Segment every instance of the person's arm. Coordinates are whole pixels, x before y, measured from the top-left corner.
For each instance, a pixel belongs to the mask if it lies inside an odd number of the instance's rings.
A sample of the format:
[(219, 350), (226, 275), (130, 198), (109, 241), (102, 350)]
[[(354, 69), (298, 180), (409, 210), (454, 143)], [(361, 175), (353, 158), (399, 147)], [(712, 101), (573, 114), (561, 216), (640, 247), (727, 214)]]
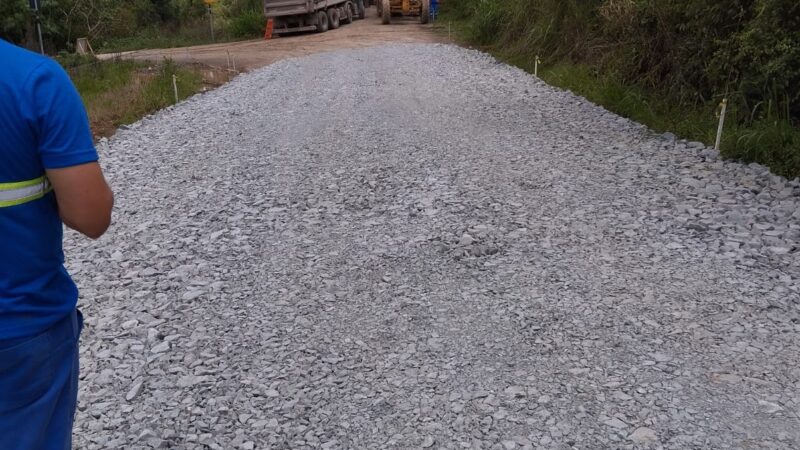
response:
[(64, 70), (55, 61), (45, 61), (32, 72), (27, 87), (32, 111), (30, 124), (37, 136), (39, 153), (42, 165), (55, 193), (59, 215), (66, 226), (94, 239), (100, 237), (109, 227), (113, 202), (113, 195), (97, 162), (98, 156), (94, 146), (85, 108), (77, 91)]
[(111, 212), (113, 205), (113, 195), (103, 175), (98, 163), (91, 162), (84, 164), (56, 169), (47, 169), (46, 174), (54, 189), (58, 206), (59, 214), (65, 225), (93, 239), (99, 238), (109, 227), (111, 220)]

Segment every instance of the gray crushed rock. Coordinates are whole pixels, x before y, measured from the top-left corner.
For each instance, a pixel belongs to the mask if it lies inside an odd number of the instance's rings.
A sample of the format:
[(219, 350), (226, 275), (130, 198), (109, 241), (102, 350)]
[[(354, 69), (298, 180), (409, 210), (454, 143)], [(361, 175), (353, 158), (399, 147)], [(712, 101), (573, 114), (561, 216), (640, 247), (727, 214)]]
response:
[(800, 440), (800, 183), (772, 175), (763, 166), (721, 161), (713, 150), (647, 129), (475, 51), (444, 45), (402, 45), (335, 52), (279, 62), (133, 124), (99, 147), (118, 199), (111, 234), (94, 243), (66, 235), (67, 264), (81, 286), (86, 325), (82, 340), (82, 377), (75, 435), (76, 448), (264, 449), (269, 448), (522, 448), (799, 448)]

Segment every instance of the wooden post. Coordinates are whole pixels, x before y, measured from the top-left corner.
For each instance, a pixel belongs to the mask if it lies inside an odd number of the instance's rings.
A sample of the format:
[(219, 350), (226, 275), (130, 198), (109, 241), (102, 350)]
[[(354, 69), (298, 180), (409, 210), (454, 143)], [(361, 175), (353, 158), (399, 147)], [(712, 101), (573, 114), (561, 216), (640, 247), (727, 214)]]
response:
[(720, 151), (721, 138), (723, 130), (725, 118), (727, 107), (727, 100), (726, 98), (722, 100), (720, 106), (719, 121), (716, 139), (715, 146), (715, 150)]
[(76, 53), (82, 55), (93, 54), (93, 51), (89, 43), (88, 38), (78, 38), (76, 42)]
[(210, 3), (208, 3), (207, 6), (207, 11), (209, 16), (210, 30), (211, 38), (212, 42), (215, 42), (214, 32), (213, 17), (212, 8)]

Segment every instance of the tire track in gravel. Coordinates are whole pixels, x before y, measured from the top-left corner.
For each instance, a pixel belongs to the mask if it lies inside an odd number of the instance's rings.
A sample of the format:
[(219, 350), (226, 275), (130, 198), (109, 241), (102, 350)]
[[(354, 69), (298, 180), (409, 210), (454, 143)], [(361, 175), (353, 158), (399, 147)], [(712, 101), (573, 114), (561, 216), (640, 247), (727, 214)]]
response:
[(277, 63), (134, 124), (100, 147), (118, 197), (115, 228), (107, 239), (87, 245), (67, 236), (69, 266), (81, 285), (87, 325), (82, 344), (84, 369), (76, 438), (80, 448), (531, 448), (726, 447), (789, 448), (800, 442), (798, 383), (798, 267), (800, 186), (764, 173), (758, 167), (722, 162), (684, 143), (670, 141), (477, 52), (441, 45), (407, 45), (329, 53)]

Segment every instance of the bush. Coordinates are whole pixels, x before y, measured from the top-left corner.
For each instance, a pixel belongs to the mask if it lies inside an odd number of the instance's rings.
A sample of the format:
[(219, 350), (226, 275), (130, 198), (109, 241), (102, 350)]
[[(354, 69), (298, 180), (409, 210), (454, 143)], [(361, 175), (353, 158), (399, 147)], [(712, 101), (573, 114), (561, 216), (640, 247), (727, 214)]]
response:
[(23, 42), (26, 32), (26, 26), (30, 18), (30, 14), (26, 0), (2, 0), (0, 3), (0, 38), (8, 40), (12, 42)]
[[(664, 115), (685, 115), (687, 110), (713, 116), (713, 108), (724, 97), (729, 98), (730, 112), (728, 124), (736, 130), (723, 141), (723, 153), (731, 157), (766, 162), (783, 175), (800, 175), (800, 131), (796, 128), (800, 120), (800, 3), (795, 0), (448, 0), (443, 7), (444, 19), (454, 21), (462, 37), (524, 67), (529, 67), (537, 54), (551, 64), (567, 63), (581, 74), (566, 78), (585, 79), (585, 84), (570, 88), (581, 94), (593, 90), (593, 99), (620, 113), (652, 125), (679, 124), (692, 131), (692, 126), (680, 120), (664, 120)], [(657, 112), (649, 113), (655, 103), (663, 103)]]
[(727, 95), (745, 109), (770, 99), (778, 111), (790, 111), (794, 118), (800, 115), (800, 3), (795, 0), (464, 0), (453, 0), (444, 4), (454, 20), (462, 19), (467, 39), (476, 44), (501, 48), (513, 54), (538, 54), (549, 59), (591, 64), (605, 71), (613, 71), (629, 81), (648, 84), (652, 87), (668, 91), (688, 102), (704, 102), (715, 96)]
[(800, 117), (800, 3), (793, 0), (760, 0), (756, 2), (752, 19), (738, 30), (727, 38), (712, 58), (708, 74), (712, 85), (727, 87), (729, 91), (734, 92), (752, 110), (758, 102), (769, 100), (782, 113), (786, 113), (796, 118)]
[(264, 33), (265, 21), (263, 14), (259, 11), (248, 11), (250, 12), (245, 12), (231, 19), (228, 24), (227, 31), (232, 37), (256, 37), (261, 35)]
[[(175, 46), (211, 43), (207, 8), (201, 0), (46, 0), (42, 2), (41, 19), (46, 50), (53, 52), (64, 50), (73, 50), (77, 38), (88, 37), (96, 49), (130, 50), (158, 46)], [(255, 36), (263, 32), (264, 21), (261, 14), (261, 0), (220, 0), (212, 6), (215, 28), (215, 39), (221, 41), (228, 40), (232, 37)], [(26, 42), (29, 46), (34, 46), (34, 33), (30, 26), (32, 22), (27, 0), (0, 0), (0, 37), (16, 43)]]

